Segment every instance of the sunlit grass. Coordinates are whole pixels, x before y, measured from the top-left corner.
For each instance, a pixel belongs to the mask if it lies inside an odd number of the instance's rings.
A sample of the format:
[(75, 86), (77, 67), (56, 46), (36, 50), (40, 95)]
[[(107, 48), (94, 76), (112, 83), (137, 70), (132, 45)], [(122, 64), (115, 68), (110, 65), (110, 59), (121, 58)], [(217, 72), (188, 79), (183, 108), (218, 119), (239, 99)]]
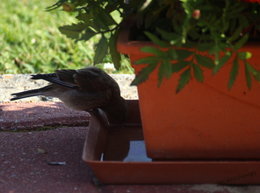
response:
[[(56, 1), (48, 0), (43, 1), (37, 0), (2, 0), (0, 4), (1, 15), (0, 20), (0, 73), (25, 73), (48, 72), (52, 72), (56, 69), (67, 68), (78, 68), (91, 65), (93, 61), (94, 52), (93, 48), (94, 40), (86, 42), (76, 42), (66, 37), (59, 32), (58, 26), (71, 23), (74, 21), (75, 17), (66, 12), (56, 10), (49, 12), (45, 11), (45, 8), (53, 4)], [(129, 72), (128, 68), (124, 67), (121, 72)], [(123, 66), (127, 66), (128, 64), (126, 60), (123, 61)], [(104, 62), (110, 62), (110, 58), (108, 56)]]

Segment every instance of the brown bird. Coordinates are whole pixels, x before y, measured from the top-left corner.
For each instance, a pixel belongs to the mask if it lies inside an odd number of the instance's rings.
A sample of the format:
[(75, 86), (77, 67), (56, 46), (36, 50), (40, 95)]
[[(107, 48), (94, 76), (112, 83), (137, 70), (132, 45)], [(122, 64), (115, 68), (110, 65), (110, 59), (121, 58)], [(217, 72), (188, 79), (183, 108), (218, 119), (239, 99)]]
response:
[(15, 100), (40, 95), (54, 97), (58, 98), (67, 106), (74, 109), (79, 110), (92, 112), (95, 115), (101, 117), (100, 110), (104, 111), (110, 124), (114, 124), (121, 123), (125, 120), (126, 116), (126, 105), (125, 100), (121, 97), (120, 93), (120, 89), (116, 81), (110, 76), (106, 73), (100, 69), (95, 67), (88, 67), (83, 69), (75, 70), (58, 70), (54, 73), (48, 74), (40, 74), (32, 75), (31, 79), (42, 79), (51, 83), (44, 87), (40, 88), (12, 94), (14, 97), (10, 100)]

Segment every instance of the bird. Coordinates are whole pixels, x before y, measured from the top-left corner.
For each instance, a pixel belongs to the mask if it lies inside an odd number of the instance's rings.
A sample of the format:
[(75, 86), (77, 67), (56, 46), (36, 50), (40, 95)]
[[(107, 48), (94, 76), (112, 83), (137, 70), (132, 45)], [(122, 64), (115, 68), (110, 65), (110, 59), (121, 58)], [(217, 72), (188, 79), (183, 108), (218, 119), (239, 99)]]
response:
[(14, 97), (10, 99), (11, 101), (29, 97), (38, 96), (40, 95), (50, 97), (54, 97), (58, 98), (68, 107), (76, 110), (87, 111), (98, 117), (102, 122), (106, 122), (108, 124), (115, 124), (122, 123), (125, 121), (127, 113), (127, 108), (125, 99), (121, 96), (120, 89), (119, 85), (117, 83), (112, 77), (102, 70), (93, 66), (88, 67), (76, 70), (67, 69), (61, 70), (56, 70), (55, 73), (45, 74), (36, 74), (31, 76), (31, 79), (35, 80), (42, 79), (49, 82), (49, 84), (41, 88), (10, 94)]

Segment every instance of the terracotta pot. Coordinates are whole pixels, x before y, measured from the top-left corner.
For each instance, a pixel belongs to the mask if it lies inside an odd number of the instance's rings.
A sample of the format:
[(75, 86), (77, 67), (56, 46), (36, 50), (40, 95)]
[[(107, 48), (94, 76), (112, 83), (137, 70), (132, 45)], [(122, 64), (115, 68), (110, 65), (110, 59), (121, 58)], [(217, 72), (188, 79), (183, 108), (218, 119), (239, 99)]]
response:
[[(156, 159), (260, 159), (260, 84), (254, 80), (252, 82), (252, 91), (247, 90), (243, 66), (241, 63), (239, 70), (239, 74), (231, 91), (227, 87), (231, 65), (229, 64), (224, 66), (217, 75), (212, 75), (211, 71), (204, 69), (204, 83), (199, 83), (193, 79), (189, 83), (180, 93), (176, 94), (175, 90), (179, 77), (178, 75), (173, 75), (169, 80), (164, 80), (160, 88), (157, 87), (157, 69), (152, 73), (148, 80), (138, 86), (141, 116), (145, 141), (149, 157)], [(129, 32), (123, 30), (118, 39), (117, 47), (120, 52), (129, 56), (135, 70), (137, 73), (143, 66), (133, 64), (138, 59), (148, 56), (140, 51), (141, 46), (153, 44), (146, 42), (128, 41)], [(260, 69), (260, 44), (248, 44), (243, 49), (253, 53), (253, 57), (250, 62)]]
[(232, 184), (230, 185), (239, 184), (243, 185), (256, 184), (260, 184), (260, 160), (226, 160), (222, 161), (216, 160), (203, 160), (199, 161), (189, 160), (155, 161), (147, 159), (145, 151), (143, 151), (143, 137), (140, 125), (140, 115), (138, 109), (138, 100), (127, 100), (129, 112), (126, 122), (129, 126), (123, 125), (116, 127), (108, 128), (98, 120), (95, 116), (91, 116), (84, 146), (82, 158), (92, 170), (96, 177), (95, 182), (101, 182), (101, 184), (160, 184)]

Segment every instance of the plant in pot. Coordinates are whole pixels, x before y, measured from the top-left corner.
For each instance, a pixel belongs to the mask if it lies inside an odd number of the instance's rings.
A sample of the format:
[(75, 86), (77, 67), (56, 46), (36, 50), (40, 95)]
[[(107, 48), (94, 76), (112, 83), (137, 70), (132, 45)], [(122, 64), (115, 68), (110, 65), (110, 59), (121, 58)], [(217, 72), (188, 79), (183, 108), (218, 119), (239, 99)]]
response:
[(94, 59), (95, 64), (100, 63), (106, 54), (109, 52), (116, 68), (120, 68), (121, 55), (117, 51), (128, 55), (137, 75), (133, 82), (138, 88), (140, 108), (145, 141), (149, 156), (155, 159), (256, 159), (260, 158), (260, 43), (260, 0), (220, 0), (216, 1), (206, 0), (116, 0), (112, 1), (90, 0), (60, 0), (48, 9), (54, 9), (61, 6), (66, 11), (76, 12), (77, 23), (60, 27), (60, 31), (69, 37), (86, 41), (95, 36), (99, 36), (99, 41), (95, 46), (96, 51)]

